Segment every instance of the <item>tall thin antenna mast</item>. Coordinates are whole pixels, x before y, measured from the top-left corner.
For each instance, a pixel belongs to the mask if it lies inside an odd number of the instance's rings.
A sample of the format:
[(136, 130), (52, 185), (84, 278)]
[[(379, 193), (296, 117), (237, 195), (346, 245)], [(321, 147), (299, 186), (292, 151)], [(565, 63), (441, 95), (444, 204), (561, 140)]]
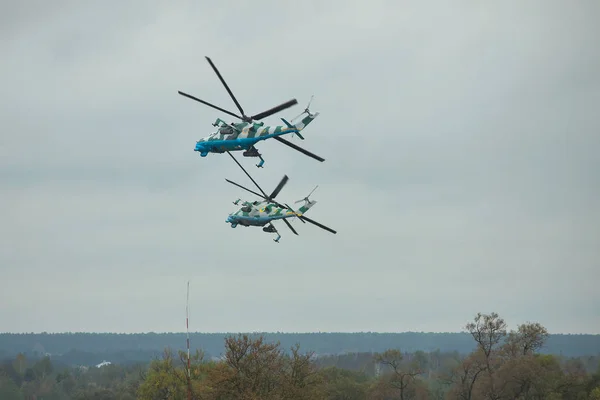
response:
[(191, 380), (190, 357), (190, 351), (189, 328), (189, 280), (187, 283), (186, 310), (186, 324), (187, 346), (187, 370), (188, 392), (188, 400), (191, 400)]

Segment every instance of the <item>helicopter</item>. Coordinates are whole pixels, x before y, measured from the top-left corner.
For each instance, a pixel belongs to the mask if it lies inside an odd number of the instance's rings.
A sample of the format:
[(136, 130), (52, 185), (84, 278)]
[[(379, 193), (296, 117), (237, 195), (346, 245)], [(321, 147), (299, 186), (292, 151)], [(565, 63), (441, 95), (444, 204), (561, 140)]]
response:
[[(256, 192), (238, 184), (228, 179), (226, 181), (264, 199), (260, 201), (242, 201), (242, 206), (237, 212), (229, 214), (225, 222), (231, 224), (231, 228), (235, 228), (239, 225), (247, 227), (252, 226), (263, 227), (263, 231), (269, 233), (274, 233), (278, 236), (273, 240), (278, 244), (281, 236), (273, 224), (273, 221), (282, 220), (295, 235), (299, 235), (287, 219), (296, 217), (304, 223), (309, 222), (336, 235), (336, 231), (303, 215), (318, 202), (309, 200), (310, 196), (318, 186), (313, 189), (306, 197), (295, 202), (296, 203), (305, 202), (302, 206), (295, 210), (287, 204), (283, 205), (273, 200), (278, 195), (289, 179), (287, 175), (285, 175), (269, 196), (262, 189), (231, 153), (227, 152), (252, 181), (262, 194)], [(232, 203), (239, 206), (241, 200), (240, 197)]]
[(319, 113), (310, 113), (309, 108), (312, 98), (304, 111), (291, 121), (298, 118), (304, 114), (308, 114), (300, 121), (294, 124), (281, 117), (281, 119), (285, 125), (275, 126), (265, 126), (263, 122), (256, 122), (299, 103), (295, 98), (263, 112), (251, 116), (247, 116), (215, 65), (209, 57), (205, 57), (222, 83), (239, 110), (241, 116), (186, 93), (178, 91), (180, 95), (197, 101), (241, 120), (242, 122), (229, 124), (218, 117), (212, 125), (219, 128), (208, 136), (197, 141), (194, 150), (200, 153), (200, 157), (205, 157), (210, 153), (222, 154), (227, 151), (243, 151), (243, 157), (258, 157), (261, 161), (255, 166), (262, 168), (264, 164), (264, 159), (255, 145), (260, 141), (272, 138), (302, 153), (323, 163), (324, 158), (312, 153), (281, 137), (287, 134), (297, 135), (302, 141), (304, 138), (300, 132), (317, 117)]

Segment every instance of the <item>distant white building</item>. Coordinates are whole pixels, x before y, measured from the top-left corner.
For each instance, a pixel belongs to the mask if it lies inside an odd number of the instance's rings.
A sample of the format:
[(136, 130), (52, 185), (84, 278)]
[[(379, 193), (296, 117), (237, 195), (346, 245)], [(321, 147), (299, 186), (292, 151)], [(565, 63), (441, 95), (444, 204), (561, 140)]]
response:
[(111, 365), (112, 363), (108, 361), (104, 361), (99, 364), (95, 366), (98, 368), (100, 368), (104, 366)]

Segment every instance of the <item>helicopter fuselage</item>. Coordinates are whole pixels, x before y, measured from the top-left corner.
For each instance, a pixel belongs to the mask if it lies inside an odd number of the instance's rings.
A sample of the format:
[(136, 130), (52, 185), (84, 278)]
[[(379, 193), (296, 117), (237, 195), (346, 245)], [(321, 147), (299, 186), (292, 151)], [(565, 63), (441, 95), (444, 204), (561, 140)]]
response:
[(301, 121), (292, 125), (281, 117), (286, 126), (270, 126), (264, 127), (264, 122), (256, 122), (295, 105), (298, 103), (296, 99), (292, 99), (268, 110), (249, 116), (245, 114), (242, 108), (211, 59), (206, 55), (206, 59), (236, 105), (240, 115), (178, 90), (179, 94), (239, 119), (242, 123), (233, 123), (229, 124), (219, 118), (212, 124), (219, 129), (211, 135), (196, 142), (194, 150), (200, 153), (201, 157), (207, 157), (209, 153), (222, 153), (234, 151), (245, 150), (244, 157), (259, 157), (261, 162), (255, 166), (262, 168), (264, 160), (254, 145), (259, 141), (274, 138), (292, 148), (323, 163), (324, 159), (287, 141), (279, 136), (295, 132), (299, 138), (303, 140), (300, 131), (306, 127), (309, 123), (317, 117), (318, 113), (311, 114), (309, 108), (312, 97), (303, 113), (299, 115), (307, 114)]
[(194, 151), (198, 151), (202, 157), (206, 157), (210, 153), (223, 153), (227, 151), (249, 150), (258, 142), (274, 137), (292, 133), (298, 133), (299, 131), (296, 127), (276, 126), (268, 126), (264, 127), (262, 123), (248, 124), (225, 125), (209, 136), (201, 139), (196, 142)]
[(289, 179), (285, 174), (279, 183), (270, 195), (266, 194), (245, 169), (236, 159), (232, 153), (227, 153), (253, 182), (262, 194), (253, 191), (228, 179), (226, 181), (263, 199), (251, 202), (247, 201), (243, 201), (239, 198), (232, 203), (235, 205), (239, 205), (241, 201), (243, 206), (234, 213), (229, 214), (225, 222), (230, 224), (231, 228), (236, 228), (239, 224), (246, 227), (253, 226), (262, 227), (263, 232), (273, 233), (277, 234), (277, 238), (272, 240), (278, 243), (281, 236), (272, 222), (281, 219), (294, 234), (299, 235), (287, 219), (298, 217), (302, 223), (308, 222), (319, 227), (335, 234), (336, 231), (306, 217), (304, 214), (318, 202), (309, 200), (310, 196), (318, 186), (318, 185), (304, 198), (296, 201), (295, 203), (305, 202), (299, 208), (293, 209), (287, 204), (281, 204), (273, 200), (278, 195)]
[(231, 224), (232, 228), (235, 228), (238, 224), (244, 226), (264, 226), (272, 221), (296, 216), (297, 214), (289, 210), (281, 208), (271, 203), (263, 202), (244, 202), (244, 206), (236, 212), (229, 215), (226, 222)]
[(277, 220), (291, 217), (294, 215), (269, 216), (260, 217), (260, 216), (249, 217), (234, 215), (232, 215), (227, 218), (227, 222), (231, 224), (232, 228), (235, 228), (238, 224), (244, 226), (263, 226), (275, 220)]

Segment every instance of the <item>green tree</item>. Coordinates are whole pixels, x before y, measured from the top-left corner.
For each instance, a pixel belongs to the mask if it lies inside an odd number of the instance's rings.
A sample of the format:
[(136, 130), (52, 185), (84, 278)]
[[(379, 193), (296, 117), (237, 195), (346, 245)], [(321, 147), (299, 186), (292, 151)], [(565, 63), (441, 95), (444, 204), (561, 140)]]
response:
[(37, 379), (43, 380), (49, 375), (53, 373), (53, 366), (51, 361), (49, 357), (45, 356), (34, 364), (32, 368), (35, 375)]
[(324, 398), (331, 400), (366, 400), (370, 382), (367, 376), (362, 373), (358, 372), (341, 369), (335, 366), (331, 366), (320, 370), (318, 373), (321, 377), (322, 391)]
[(162, 360), (155, 360), (150, 364), (149, 369), (144, 381), (140, 386), (138, 392), (139, 399), (144, 400), (173, 399), (182, 399), (186, 398), (187, 388), (187, 382), (183, 369), (176, 368), (172, 350), (168, 348), (164, 351)]
[(13, 363), (14, 370), (19, 374), (24, 377), (25, 371), (27, 368), (27, 361), (26, 356), (22, 353), (18, 353)]
[(588, 394), (586, 392), (586, 388), (589, 377), (581, 360), (579, 359), (567, 359), (562, 368), (563, 374), (557, 384), (556, 392), (566, 399), (583, 400), (587, 400)]
[(0, 375), (0, 399), (5, 400), (24, 400), (23, 394), (17, 385), (12, 380), (5, 376)]

